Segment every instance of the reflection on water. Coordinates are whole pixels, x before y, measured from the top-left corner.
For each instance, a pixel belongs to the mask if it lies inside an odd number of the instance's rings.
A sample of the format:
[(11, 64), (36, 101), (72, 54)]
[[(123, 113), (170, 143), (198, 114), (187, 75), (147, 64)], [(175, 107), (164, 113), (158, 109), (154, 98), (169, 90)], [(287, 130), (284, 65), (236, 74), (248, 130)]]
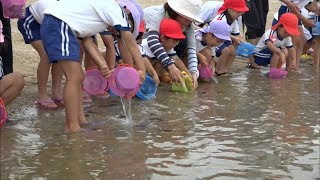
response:
[[(314, 179), (319, 178), (319, 158), (320, 134), (319, 85), (319, 74), (311, 69), (305, 69), (303, 74), (290, 74), (286, 79), (278, 80), (271, 80), (263, 76), (265, 70), (256, 70), (246, 69), (241, 72), (235, 73), (230, 77), (218, 77), (219, 83), (209, 82), (200, 84), (198, 90), (192, 94), (185, 94), (169, 92), (169, 87), (160, 87), (156, 99), (148, 101), (133, 100), (131, 112), (124, 113), (120, 99), (96, 99), (94, 105), (85, 110), (90, 124), (86, 129), (85, 133), (71, 134), (64, 134), (64, 111), (43, 111), (31, 106), (21, 107), (21, 111), (11, 113), (12, 122), (1, 130), (1, 179), (29, 179), (38, 178), (61, 179), (217, 179), (250, 179)], [(132, 126), (126, 126), (122, 121), (132, 113)], [(131, 102), (125, 102), (129, 108)]]

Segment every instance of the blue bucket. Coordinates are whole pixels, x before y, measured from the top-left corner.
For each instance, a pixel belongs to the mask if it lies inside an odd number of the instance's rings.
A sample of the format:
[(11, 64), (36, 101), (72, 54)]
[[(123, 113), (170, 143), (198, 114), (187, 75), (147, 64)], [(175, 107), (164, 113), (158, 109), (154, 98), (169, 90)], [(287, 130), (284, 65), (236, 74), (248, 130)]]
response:
[(315, 27), (312, 28), (312, 34), (315, 36), (319, 36), (320, 34), (320, 22), (319, 21), (315, 23)]
[(136, 94), (137, 97), (143, 100), (148, 100), (154, 98), (156, 93), (157, 89), (156, 83), (154, 81), (150, 76), (146, 75), (145, 81), (143, 83), (140, 87), (137, 93)]
[(253, 44), (247, 42), (243, 42), (237, 47), (236, 54), (237, 56), (241, 56), (247, 58), (253, 54), (255, 47)]

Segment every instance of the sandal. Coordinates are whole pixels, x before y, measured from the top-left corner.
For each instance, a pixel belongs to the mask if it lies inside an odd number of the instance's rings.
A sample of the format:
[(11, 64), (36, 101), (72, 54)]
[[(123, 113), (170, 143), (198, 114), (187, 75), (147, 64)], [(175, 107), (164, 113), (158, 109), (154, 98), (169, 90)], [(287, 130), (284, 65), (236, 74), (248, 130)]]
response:
[(215, 72), (215, 74), (214, 72), (215, 76), (227, 76), (228, 73), (226, 72), (221, 73)]
[(50, 99), (51, 100), (41, 100), (43, 101), (35, 100), (34, 102), (35, 104), (44, 109), (51, 109), (49, 110), (57, 109), (58, 107), (57, 103), (56, 105), (54, 101)]
[(54, 103), (59, 106), (62, 107), (64, 107), (64, 100), (61, 96), (61, 98), (53, 98)]

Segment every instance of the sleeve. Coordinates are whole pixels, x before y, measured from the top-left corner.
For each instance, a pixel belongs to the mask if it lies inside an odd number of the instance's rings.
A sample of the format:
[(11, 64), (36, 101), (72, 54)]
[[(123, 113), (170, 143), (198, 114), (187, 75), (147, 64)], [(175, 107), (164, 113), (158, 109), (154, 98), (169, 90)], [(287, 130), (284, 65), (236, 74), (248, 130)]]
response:
[(285, 42), (284, 45), (286, 48), (292, 48), (293, 46), (291, 37), (288, 37)]
[(198, 65), (198, 61), (196, 53), (196, 47), (195, 32), (195, 28), (193, 24), (191, 24), (185, 31), (187, 39), (187, 46), (188, 64), (188, 68), (191, 73), (196, 73), (198, 77), (199, 76), (199, 72), (197, 67)]
[(131, 30), (130, 25), (127, 21), (127, 16), (125, 12), (123, 11), (121, 7), (114, 2), (115, 3), (109, 3), (109, 6), (103, 8), (107, 8), (100, 12), (103, 12), (103, 16), (102, 14), (101, 17), (105, 23), (112, 26), (119, 32), (122, 30), (126, 31), (130, 31)]
[(231, 28), (231, 35), (238, 36), (240, 35), (240, 28), (237, 20), (233, 21), (233, 22), (231, 26), (232, 30)]
[(163, 47), (159, 40), (159, 34), (158, 32), (153, 30), (148, 32), (147, 42), (149, 47), (151, 51), (160, 62), (161, 63), (163, 67), (167, 69), (169, 65), (174, 64), (174, 61), (171, 59), (169, 57), (167, 53)]

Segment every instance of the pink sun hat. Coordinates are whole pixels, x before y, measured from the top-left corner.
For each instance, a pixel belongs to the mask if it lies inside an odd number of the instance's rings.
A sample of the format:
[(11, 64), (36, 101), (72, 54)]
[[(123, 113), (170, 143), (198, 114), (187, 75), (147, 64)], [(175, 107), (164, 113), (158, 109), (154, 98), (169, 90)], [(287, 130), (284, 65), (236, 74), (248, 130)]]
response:
[(6, 119), (6, 111), (3, 100), (0, 98), (0, 128), (4, 126)]
[(83, 83), (83, 87), (86, 92), (91, 95), (100, 95), (107, 91), (108, 89), (108, 82), (106, 78), (104, 78), (100, 71), (97, 69), (91, 69), (86, 71), (85, 78)]
[(134, 96), (137, 92), (139, 89), (140, 80), (138, 72), (133, 68), (129, 65), (123, 64), (125, 65), (120, 65), (116, 68), (115, 68), (114, 72), (108, 79), (109, 84), (111, 92), (121, 97), (125, 97), (130, 98)]

